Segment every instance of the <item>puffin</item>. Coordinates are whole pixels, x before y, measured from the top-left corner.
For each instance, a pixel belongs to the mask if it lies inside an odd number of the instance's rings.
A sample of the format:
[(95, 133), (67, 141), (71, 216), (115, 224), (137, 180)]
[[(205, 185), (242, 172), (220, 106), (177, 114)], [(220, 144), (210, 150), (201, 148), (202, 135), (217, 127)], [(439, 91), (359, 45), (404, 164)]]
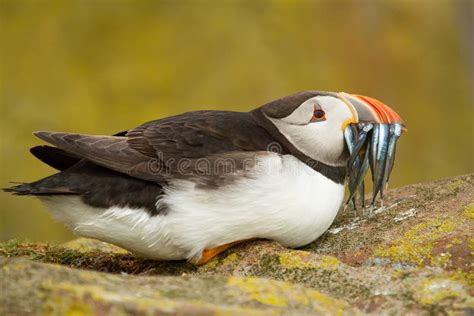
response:
[(343, 203), (347, 176), (347, 164), (350, 156), (344, 135), (347, 125), (364, 123), (402, 123), (400, 116), (392, 109), (378, 100), (365, 96), (340, 92), (311, 91), (297, 93), (272, 101), (247, 112), (221, 111), (194, 111), (151, 121), (129, 130), (112, 135), (95, 135), (42, 131), (32, 133), (48, 144), (33, 147), (29, 151), (42, 162), (58, 170), (55, 174), (31, 183), (25, 183), (2, 190), (18, 195), (36, 196), (45, 203), (52, 217), (80, 236), (96, 239), (117, 245), (141, 257), (158, 260), (187, 260), (199, 265), (207, 262), (218, 254), (232, 246), (247, 240), (264, 239), (272, 240), (290, 248), (297, 248), (313, 242), (329, 228)]

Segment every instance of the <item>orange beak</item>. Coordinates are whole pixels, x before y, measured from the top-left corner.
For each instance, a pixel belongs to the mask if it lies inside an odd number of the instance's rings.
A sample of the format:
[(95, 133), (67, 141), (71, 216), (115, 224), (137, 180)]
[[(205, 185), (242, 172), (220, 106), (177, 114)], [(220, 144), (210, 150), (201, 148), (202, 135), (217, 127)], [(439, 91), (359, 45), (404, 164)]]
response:
[(350, 107), (355, 117), (355, 122), (358, 123), (360, 122), (390, 124), (401, 124), (406, 132), (404, 121), (395, 111), (385, 104), (376, 99), (366, 96), (341, 92), (339, 95), (344, 102)]

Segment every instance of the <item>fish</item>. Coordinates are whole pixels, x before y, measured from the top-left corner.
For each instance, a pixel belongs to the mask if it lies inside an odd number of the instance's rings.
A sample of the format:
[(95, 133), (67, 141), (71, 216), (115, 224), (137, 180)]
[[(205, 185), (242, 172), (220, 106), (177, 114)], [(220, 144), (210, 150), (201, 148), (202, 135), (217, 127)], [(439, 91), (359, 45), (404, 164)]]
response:
[(381, 198), (383, 201), (383, 195), (381, 191), (381, 186), (382, 188), (385, 169), (385, 164), (387, 156), (389, 139), (389, 128), (388, 124), (378, 124), (378, 135), (377, 148), (371, 150), (375, 151), (375, 164), (374, 173), (372, 201), (372, 205), (376, 204), (375, 203), (375, 199), (379, 193)]
[(356, 196), (356, 192), (358, 192), (362, 207), (365, 207), (364, 194), (365, 196), (365, 188), (364, 177), (368, 168), (367, 145), (367, 141), (370, 131), (374, 126), (371, 124), (359, 124), (357, 127), (352, 124), (345, 129), (344, 134), (350, 157), (348, 165), (349, 183), (349, 188), (350, 196), (346, 203), (346, 207), (351, 200), (355, 209), (357, 209)]
[[(368, 142), (365, 142), (366, 147), (367, 147), (363, 152), (363, 157), (359, 160), (361, 161), (360, 166), (357, 170), (357, 172), (354, 181), (353, 179), (354, 185), (352, 190), (352, 192), (350, 188), (350, 195), (348, 199), (348, 202), (355, 196), (356, 192), (360, 192), (360, 198), (363, 202), (364, 200), (364, 189), (357, 191), (356, 189), (364, 186), (364, 179), (367, 172), (369, 168), (369, 157), (370, 148), (367, 148), (371, 146)], [(361, 203), (364, 204), (364, 202)]]
[(358, 156), (359, 157), (361, 151), (364, 146), (369, 135), (369, 133), (372, 129), (374, 125), (370, 123), (368, 124), (361, 124), (360, 127), (360, 131), (356, 141), (354, 143), (352, 153), (348, 163), (349, 171), (348, 169), (349, 173), (354, 166), (355, 159), (356, 160)]
[(396, 150), (396, 145), (398, 140), (402, 133), (403, 127), (401, 124), (391, 124), (390, 127), (390, 133), (388, 146), (387, 157), (384, 173), (383, 184), (381, 188), (381, 193), (383, 197), (383, 190), (387, 189), (389, 179), (394, 166)]
[(357, 209), (357, 199), (359, 200), (363, 210), (365, 207), (365, 176), (370, 168), (373, 185), (371, 206), (374, 206), (378, 195), (383, 204), (384, 191), (388, 186), (388, 182), (395, 162), (396, 146), (404, 128), (403, 124), (386, 124), (358, 123), (356, 124), (349, 124), (344, 131), (344, 136), (350, 156), (347, 166), (349, 192), (349, 196), (345, 204), (345, 208), (351, 201), (354, 209)]
[(372, 178), (372, 182), (374, 182), (375, 169), (376, 165), (376, 152), (378, 145), (378, 140), (379, 128), (378, 123), (373, 129), (370, 141), (371, 141), (371, 152), (369, 156), (369, 161), (371, 172)]
[[(358, 132), (356, 126), (352, 124), (345, 129), (344, 134), (349, 153), (352, 156), (356, 142)], [(349, 172), (350, 176), (349, 177), (349, 187), (350, 193), (352, 196), (352, 193), (355, 188), (356, 171), (359, 167), (360, 163), (360, 159), (357, 157), (354, 162), (356, 164), (355, 168), (352, 168)], [(354, 209), (357, 209), (356, 199), (357, 198), (353, 197), (352, 200)], [(351, 199), (348, 199), (348, 202), (346, 203), (346, 207), (347, 205)]]

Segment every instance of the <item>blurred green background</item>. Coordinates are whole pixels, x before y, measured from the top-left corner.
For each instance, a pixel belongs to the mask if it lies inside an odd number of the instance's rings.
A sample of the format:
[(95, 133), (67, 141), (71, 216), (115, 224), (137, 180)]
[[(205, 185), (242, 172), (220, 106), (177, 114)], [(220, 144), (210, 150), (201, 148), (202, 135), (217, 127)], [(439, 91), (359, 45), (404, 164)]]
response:
[[(80, 1), (0, 0), (0, 39), (1, 171), (0, 186), (5, 187), (12, 181), (31, 181), (50, 174), (54, 171), (28, 154), (28, 148), (41, 142), (30, 134), (35, 130), (50, 130), (99, 134), (110, 134), (133, 127), (145, 121), (197, 109), (222, 109), (247, 111), (268, 101), (298, 91), (309, 89), (354, 92), (378, 98), (397, 110), (408, 124), (409, 131), (399, 143), (398, 158), (391, 185), (396, 186), (466, 173), (473, 171), (474, 75), (474, 6), (471, 0), (379, 1), (265, 1), (261, 0), (245, 1), (219, 0), (197, 1), (84, 0)], [(1, 217), (0, 240), (26, 238), (57, 243), (72, 238), (71, 234), (52, 220), (37, 200), (0, 193)]]

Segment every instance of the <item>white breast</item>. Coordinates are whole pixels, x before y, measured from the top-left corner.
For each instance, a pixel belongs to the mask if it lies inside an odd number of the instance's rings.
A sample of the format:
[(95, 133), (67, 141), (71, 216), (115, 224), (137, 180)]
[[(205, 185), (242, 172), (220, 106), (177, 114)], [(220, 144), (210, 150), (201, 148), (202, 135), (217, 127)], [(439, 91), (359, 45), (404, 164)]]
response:
[[(297, 247), (310, 243), (327, 230), (333, 221), (342, 202), (344, 193), (344, 186), (335, 183), (312, 169), (291, 155), (282, 155), (268, 153), (260, 157), (256, 166), (250, 173), (234, 182), (215, 189), (197, 188), (194, 183), (184, 180), (176, 180), (166, 189), (166, 193), (159, 201), (167, 206), (168, 210), (167, 214), (151, 217), (142, 209), (115, 208), (100, 210), (86, 206), (76, 197), (62, 197), (69, 199), (60, 201), (49, 200), (53, 213), (58, 220), (67, 224), (79, 235), (100, 239), (120, 246), (146, 257), (158, 259), (179, 259), (199, 257), (203, 250), (236, 241), (254, 238), (263, 238), (275, 240), (288, 247)], [(71, 202), (75, 203), (75, 211), (72, 211)]]

